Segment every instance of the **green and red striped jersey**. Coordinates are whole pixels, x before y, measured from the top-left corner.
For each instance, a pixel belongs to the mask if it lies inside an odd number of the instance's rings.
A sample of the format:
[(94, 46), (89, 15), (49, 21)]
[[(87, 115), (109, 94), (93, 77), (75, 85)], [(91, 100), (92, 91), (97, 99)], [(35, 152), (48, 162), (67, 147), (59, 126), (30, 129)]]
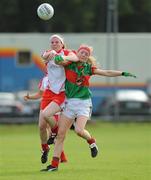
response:
[(66, 79), (65, 86), (65, 90), (67, 98), (74, 98), (87, 99), (91, 97), (91, 93), (89, 87), (89, 80), (91, 75), (93, 75), (93, 72), (96, 67), (91, 67), (93, 66), (87, 63), (81, 63), (73, 62), (65, 66)]

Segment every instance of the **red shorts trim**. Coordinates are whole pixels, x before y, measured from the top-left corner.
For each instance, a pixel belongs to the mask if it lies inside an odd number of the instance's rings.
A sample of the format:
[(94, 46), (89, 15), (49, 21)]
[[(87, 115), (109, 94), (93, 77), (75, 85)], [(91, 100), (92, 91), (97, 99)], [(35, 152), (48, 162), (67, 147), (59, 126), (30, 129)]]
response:
[(44, 108), (47, 107), (50, 102), (54, 102), (58, 104), (59, 106), (64, 102), (65, 98), (65, 92), (64, 91), (59, 93), (60, 94), (56, 94), (50, 90), (46, 90), (43, 92), (42, 101), (41, 99), (40, 109), (42, 110), (46, 109)]

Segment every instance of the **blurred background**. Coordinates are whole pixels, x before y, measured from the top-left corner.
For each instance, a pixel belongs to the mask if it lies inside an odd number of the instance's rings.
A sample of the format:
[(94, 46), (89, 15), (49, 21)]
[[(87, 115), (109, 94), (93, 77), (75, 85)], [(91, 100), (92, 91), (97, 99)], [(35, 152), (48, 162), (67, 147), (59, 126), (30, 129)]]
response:
[[(43, 51), (49, 48), (49, 38), (52, 34), (57, 33), (61, 34), (64, 38), (68, 48), (73, 49), (77, 49), (82, 42), (94, 47), (94, 55), (97, 60), (99, 66), (104, 69), (112, 69), (126, 71), (136, 74), (137, 78), (131, 78), (117, 77), (119, 78), (92, 77), (91, 82), (91, 86), (93, 106), (92, 120), (117, 121), (151, 121), (151, 0), (74, 0), (70, 1), (60, 0), (49, 0), (45, 1), (39, 0), (28, 0), (24, 1), (18, 0), (1, 0), (0, 3), (0, 92), (0, 123), (32, 123), (38, 121), (39, 104), (41, 100), (24, 102), (23, 97), (28, 92), (32, 94), (38, 91), (38, 84), (44, 73), (44, 65), (40, 56)], [(45, 2), (49, 3), (54, 7), (55, 13), (52, 19), (45, 21), (39, 19), (36, 12), (39, 5)]]

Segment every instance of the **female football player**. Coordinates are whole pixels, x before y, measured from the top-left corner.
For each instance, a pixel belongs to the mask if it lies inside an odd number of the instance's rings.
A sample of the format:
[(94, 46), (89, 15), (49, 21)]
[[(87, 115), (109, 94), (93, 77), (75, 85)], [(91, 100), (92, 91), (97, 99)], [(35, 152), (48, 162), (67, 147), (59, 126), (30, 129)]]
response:
[(79, 61), (77, 62), (72, 62), (66, 61), (67, 57), (63, 56), (55, 56), (55, 62), (60, 65), (64, 66), (66, 74), (66, 81), (65, 85), (67, 98), (65, 108), (62, 113), (60, 118), (59, 125), (59, 129), (55, 145), (53, 158), (51, 164), (43, 171), (52, 171), (57, 170), (59, 165), (60, 159), (60, 154), (61, 154), (65, 137), (68, 130), (73, 123), (76, 117), (75, 127), (75, 131), (79, 136), (83, 138), (88, 142), (91, 152), (91, 157), (96, 157), (98, 153), (98, 149), (95, 138), (85, 129), (86, 122), (90, 118), (92, 109), (91, 94), (89, 87), (89, 80), (92, 75), (106, 76), (109, 77), (125, 76), (127, 77), (129, 76), (136, 77), (130, 73), (121, 71), (99, 69), (96, 65), (94, 57), (92, 57), (92, 48), (86, 45), (81, 45), (77, 51), (77, 57)]

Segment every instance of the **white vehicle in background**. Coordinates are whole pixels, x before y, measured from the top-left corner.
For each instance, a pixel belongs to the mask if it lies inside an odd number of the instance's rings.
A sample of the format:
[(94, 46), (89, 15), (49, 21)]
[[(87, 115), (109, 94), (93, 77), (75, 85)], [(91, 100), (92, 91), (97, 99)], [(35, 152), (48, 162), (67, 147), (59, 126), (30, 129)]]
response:
[(24, 101), (24, 97), (27, 93), (31, 94), (35, 94), (36, 93), (31, 91), (25, 90), (24, 91), (20, 91), (16, 92), (16, 96), (19, 101), (23, 104), (25, 108), (26, 114), (28, 114), (32, 113), (34, 115), (32, 116), (37, 116), (39, 115), (40, 105), (40, 99), (36, 100), (34, 100)]
[(0, 92), (0, 117), (16, 117), (21, 115), (23, 111), (23, 107), (24, 108), (21, 102), (17, 101), (15, 95), (15, 94), (7, 92)]
[(97, 115), (114, 115), (115, 113), (119, 113), (119, 115), (151, 115), (151, 103), (149, 98), (147, 94), (142, 90), (135, 89), (129, 90), (131, 89), (127, 89), (125, 90), (118, 90), (110, 96), (106, 97), (102, 102), (97, 108)]
[(17, 99), (15, 93), (9, 92), (0, 92), (0, 117), (23, 117), (32, 116), (34, 115), (33, 110), (28, 107), (29, 110), (27, 110), (27, 108), (22, 102)]

